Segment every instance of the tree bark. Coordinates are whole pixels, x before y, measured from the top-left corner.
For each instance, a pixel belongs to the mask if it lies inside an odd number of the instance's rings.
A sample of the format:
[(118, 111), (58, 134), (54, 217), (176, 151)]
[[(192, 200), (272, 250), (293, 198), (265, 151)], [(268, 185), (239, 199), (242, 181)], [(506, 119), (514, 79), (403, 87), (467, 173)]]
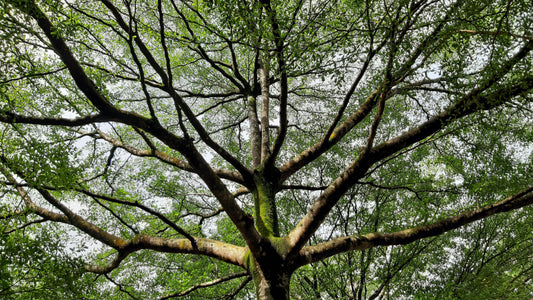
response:
[(290, 289), (290, 280), (291, 274), (283, 272), (284, 273), (272, 274), (268, 278), (262, 274), (257, 278), (254, 278), (254, 282), (257, 293), (257, 298), (261, 300), (280, 300), (289, 299)]
[(264, 237), (279, 237), (279, 224), (277, 212), (275, 195), (278, 190), (278, 186), (279, 176), (275, 175), (280, 173), (274, 167), (269, 170), (264, 170), (264, 166), (260, 166), (254, 173), (254, 180), (255, 186), (252, 193), (254, 199), (255, 213), (255, 224), (258, 232)]
[(291, 276), (295, 268), (291, 261), (287, 260), (287, 255), (286, 238), (269, 237), (264, 239), (260, 245), (261, 251), (254, 256), (250, 252), (245, 256), (245, 264), (253, 278), (257, 299), (265, 300), (266, 299), (289, 299), (290, 291), (290, 282)]

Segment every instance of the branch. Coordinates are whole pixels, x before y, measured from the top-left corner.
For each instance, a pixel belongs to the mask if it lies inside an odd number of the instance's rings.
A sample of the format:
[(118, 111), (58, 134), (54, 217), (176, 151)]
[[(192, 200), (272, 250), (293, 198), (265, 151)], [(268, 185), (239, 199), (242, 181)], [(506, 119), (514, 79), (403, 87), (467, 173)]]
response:
[(251, 276), (247, 276), (241, 283), (234, 291), (227, 295), (226, 296), (224, 299), (229, 300), (229, 299), (233, 299), (252, 279), (252, 277)]
[(482, 207), (478, 209), (465, 212), (455, 216), (430, 224), (386, 234), (378, 233), (373, 233), (357, 236), (350, 236), (337, 238), (328, 242), (306, 247), (300, 250), (296, 265), (300, 266), (322, 260), (333, 255), (349, 251), (369, 249), (378, 246), (403, 245), (408, 244), (421, 239), (440, 235), (444, 233), (461, 227), (478, 220), (486, 218), (492, 215), (506, 212), (518, 209), (533, 204), (533, 186), (499, 202)]
[[(533, 89), (533, 75), (529, 74), (512, 85), (504, 86), (495, 90), (488, 95), (480, 95), (472, 92), (463, 97), (461, 100), (449, 107), (444, 111), (425, 122), (418, 127), (414, 128), (399, 136), (376, 146), (370, 151), (376, 160), (380, 160), (406, 147), (422, 140), (428, 136), (437, 132), (456, 120), (482, 110), (489, 110), (501, 105), (509, 101), (514, 97)], [(533, 40), (528, 47), (533, 49)]]
[(269, 84), (270, 59), (267, 52), (261, 60), (260, 73), (261, 99), (261, 162), (265, 161), (270, 155), (270, 133), (269, 129), (270, 119), (270, 82)]
[(88, 272), (91, 272), (97, 274), (107, 274), (118, 267), (120, 264), (131, 252), (125, 251), (120, 251), (117, 255), (115, 259), (114, 259), (108, 264), (103, 266), (93, 265), (86, 265), (85, 268)]
[(56, 32), (59, 32), (33, 0), (12, 1), (11, 4), (12, 5), (35, 20), (50, 42), (56, 52), (70, 73), (77, 86), (90, 101), (96, 107), (104, 114), (110, 114), (119, 112), (116, 108), (111, 105), (105, 97), (100, 94), (94, 82), (89, 78), (64, 41)]
[[(2, 164), (0, 164), (0, 172), (4, 174), (8, 180), (12, 182), (19, 193), (22, 197), (27, 207), (38, 215), (47, 220), (70, 224), (105, 244), (118, 250), (123, 248), (128, 245), (128, 241), (107, 232), (76, 214), (50, 194), (50, 192), (43, 188), (36, 187), (36, 189), (46, 201), (62, 212), (62, 214), (56, 213), (36, 205), (31, 199), (25, 189), (18, 185), (14, 177), (8, 169), (5, 157), (0, 157)], [(28, 182), (30, 182), (25, 174), (19, 171), (15, 174)]]
[(378, 91), (377, 90), (371, 94), (359, 108), (358, 110), (351, 115), (328, 136), (327, 141), (325, 137), (320, 141), (304, 151), (283, 165), (280, 169), (281, 174), (280, 177), (280, 182), (284, 181), (297, 171), (314, 160), (319, 157), (342, 139), (345, 135), (368, 115), (374, 107), (377, 102)]
[(25, 223), (24, 224), (14, 228), (1, 232), (4, 234), (9, 234), (16, 231), (20, 230), (24, 228), (32, 225), (37, 224), (43, 223), (48, 221), (50, 220), (44, 219), (37, 219), (39, 220), (35, 220)]
[(100, 114), (83, 117), (71, 118), (73, 119), (65, 118), (54, 118), (42, 117), (26, 116), (17, 114), (7, 111), (0, 111), (0, 122), (4, 123), (13, 124), (30, 124), (43, 125), (64, 126), (73, 127), (77, 126), (81, 126), (90, 124), (97, 123), (107, 122), (113, 120), (110, 117)]
[(249, 248), (243, 247), (205, 238), (196, 238), (197, 247), (194, 247), (188, 239), (167, 239), (140, 234), (139, 233), (132, 241), (131, 249), (137, 250), (146, 249), (155, 250), (161, 252), (172, 253), (195, 254), (203, 255), (215, 258), (219, 260), (239, 266), (244, 268), (244, 257)]
[[(304, 166), (315, 160), (337, 143), (352, 129), (367, 116), (377, 103), (378, 93), (382, 86), (380, 85), (365, 101), (358, 110), (346, 119), (343, 123), (333, 130), (333, 128), (341, 118), (345, 108), (349, 101), (357, 85), (361, 79), (367, 67), (375, 52), (379, 51), (386, 43), (387, 39), (384, 39), (377, 48), (369, 53), (365, 62), (358, 76), (345, 96), (343, 103), (334, 121), (323, 138), (317, 143), (311, 147), (305, 150), (280, 168), (281, 173), (280, 180), (282, 182)], [(430, 33), (412, 53), (409, 59), (403, 65), (400, 69), (391, 76), (395, 81), (400, 78), (405, 78), (410, 69), (425, 49), (433, 45), (438, 38), (446, 22), (443, 21)], [(447, 20), (452, 12), (460, 5), (459, 1), (446, 15), (443, 20)], [(388, 99), (394, 95), (387, 95)]]
[[(112, 137), (100, 131), (98, 131), (97, 137), (100, 137), (114, 146), (123, 149), (133, 155), (140, 157), (154, 157), (163, 162), (178, 168), (182, 170), (198, 174), (197, 170), (193, 168), (190, 164), (173, 156), (167, 154), (157, 149), (153, 143), (149, 141), (146, 136), (139, 132), (147, 143), (151, 149), (149, 150), (142, 150), (134, 147)], [(233, 171), (218, 169), (214, 169), (213, 172), (218, 176), (241, 184), (245, 181), (240, 173)]]
[(247, 276), (250, 274), (246, 271), (244, 271), (244, 272), (232, 274), (225, 277), (219, 278), (193, 286), (182, 292), (178, 292), (167, 295), (161, 298), (158, 298), (161, 300), (173, 298), (182, 297), (187, 295), (196, 290), (201, 288), (213, 286), (233, 279), (241, 277)]
[(533, 36), (521, 35), (506, 32), (496, 31), (485, 31), (465, 30), (460, 30), (457, 32), (464, 33), (465, 33), (473, 35), (491, 35), (493, 36), (506, 35), (526, 40), (533, 40)]
[(45, 72), (39, 72), (31, 73), (18, 77), (9, 79), (2, 81), (0, 81), (0, 84), (5, 84), (11, 82), (34, 77), (40, 78), (60, 72), (66, 69), (65, 67), (62, 67), (57, 69)]
[(190, 241), (193, 246), (196, 246), (196, 238), (192, 236), (186, 231), (182, 228), (170, 220), (165, 216), (163, 214), (137, 202), (131, 202), (118, 199), (103, 195), (99, 195), (83, 189), (77, 189), (77, 191), (94, 198), (98, 198), (107, 201), (119, 204), (135, 207), (139, 208), (144, 211), (159, 218), (160, 220), (185, 237)]
[(486, 90), (509, 70), (533, 48), (533, 41), (527, 43), (516, 55), (503, 65), (501, 69), (495, 70), (488, 80), (443, 111), (417, 127), (399, 136), (374, 147), (364, 155), (360, 155), (353, 163), (340, 174), (317, 199), (306, 215), (289, 234), (288, 240), (293, 256), (308, 241), (326, 217), (332, 208), (348, 189), (364, 176), (368, 170), (373, 164), (418, 142), (444, 128), (454, 121), (478, 111), (492, 109), (533, 88), (533, 75), (529, 75), (511, 85), (502, 87), (485, 96), (480, 95), (481, 91)]
[(315, 186), (297, 185), (283, 185), (279, 188), (282, 190), (307, 190), (311, 191), (320, 190), (324, 190), (328, 187), (326, 186)]
[[(152, 54), (138, 34), (132, 37), (133, 41), (150, 65), (157, 73), (161, 79), (165, 90), (173, 99), (176, 105), (176, 107), (181, 109), (187, 117), (189, 121), (197, 132), (202, 140), (212, 149), (233, 166), (244, 176), (249, 175), (250, 171), (237, 159), (226, 150), (213, 140), (197, 118), (194, 113), (181, 96), (177, 94), (177, 93), (171, 85), (170, 79), (163, 68), (158, 64), (157, 60)], [(102, 0), (103, 3), (113, 15), (119, 25), (126, 33), (131, 34), (135, 31), (126, 24), (119, 10), (108, 0)], [(153, 128), (147, 128), (147, 126), (136, 126), (144, 129), (160, 139), (162, 138), (161, 130), (166, 133), (167, 131), (160, 126), (154, 126), (151, 124)], [(180, 148), (175, 148), (176, 150), (181, 149), (186, 147), (178, 146)], [(187, 157), (186, 153), (183, 154)]]
[(259, 122), (257, 112), (257, 103), (255, 97), (249, 95), (248, 104), (248, 117), (250, 129), (250, 139), (252, 154), (253, 164), (254, 168), (258, 167), (261, 163), (261, 134), (259, 128)]
[(115, 281), (110, 277), (106, 274), (105, 273), (105, 278), (114, 284), (118, 287), (120, 291), (125, 293), (133, 299), (136, 300), (140, 299), (136, 297), (132, 295), (132, 294), (129, 290), (124, 288), (123, 285), (120, 284)]
[[(11, 3), (21, 11), (35, 19), (68, 69), (77, 86), (95, 107), (99, 109), (103, 115), (109, 116), (111, 120), (127, 124), (145, 130), (185, 156), (193, 168), (197, 169), (201, 178), (220, 202), (249, 245), (257, 245), (260, 237), (251, 221), (237, 204), (233, 196), (194, 146), (191, 140), (178, 137), (167, 130), (159, 124), (133, 112), (122, 111), (111, 105), (98, 91), (97, 87), (88, 77), (79, 63), (74, 57), (64, 40), (59, 35), (56, 29), (33, 0), (24, 0)], [(243, 176), (250, 174), (249, 170), (223, 148), (212, 140), (184, 101), (169, 84), (168, 76), (164, 72), (138, 35), (133, 40), (143, 55), (160, 76), (167, 91), (179, 105), (206, 144), (234, 166)], [(110, 235), (74, 214), (65, 207), (45, 190), (41, 190), (41, 195), (69, 216), (69, 220), (76, 226), (96, 238), (113, 247), (122, 248), (125, 241), (117, 237)], [(110, 1), (102, 0), (116, 18), (119, 25), (127, 32), (132, 32), (117, 9)], [(260, 251), (252, 246), (252, 251)]]
[(12, 174), (8, 169), (6, 162), (5, 157), (1, 156), (0, 159), (0, 171), (15, 188), (22, 198), (27, 208), (32, 212), (36, 214), (46, 220), (64, 223), (70, 223), (68, 219), (65, 215), (53, 212), (39, 206), (34, 203), (28, 193), (17, 181)]
[[(278, 71), (280, 75), (280, 106), (279, 111), (280, 127), (279, 132), (275, 140), (266, 162), (265, 165), (270, 166), (274, 166), (277, 157), (285, 140), (288, 128), (287, 106), (288, 102), (288, 79), (284, 54), (284, 41), (278, 21), (276, 17), (276, 10), (272, 8), (270, 0), (262, 0), (261, 2), (265, 7), (271, 23), (272, 34), (274, 38), (275, 48), (278, 66)], [(267, 74), (262, 75), (268, 78), (268, 68), (266, 68)], [(268, 123), (263, 125), (263, 127), (268, 127)]]

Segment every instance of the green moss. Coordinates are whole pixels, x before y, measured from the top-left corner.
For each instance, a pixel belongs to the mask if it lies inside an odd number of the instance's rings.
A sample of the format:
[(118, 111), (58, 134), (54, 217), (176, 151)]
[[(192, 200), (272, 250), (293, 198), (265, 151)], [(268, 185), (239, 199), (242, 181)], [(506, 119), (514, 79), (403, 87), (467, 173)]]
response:
[(288, 252), (288, 250), (287, 239), (284, 237), (269, 237), (268, 239), (273, 247), (280, 256), (285, 257)]
[(266, 237), (279, 236), (279, 224), (277, 214), (277, 210), (275, 202), (275, 196), (277, 189), (277, 179), (275, 178), (269, 180), (266, 173), (263, 169), (259, 169), (254, 176), (254, 179), (256, 186), (252, 192), (254, 199), (256, 227), (260, 234)]
[[(258, 272), (256, 265), (256, 263), (249, 249), (244, 256), (244, 264), (249, 273), (252, 275), (252, 280), (253, 278), (256, 293), (257, 293), (258, 293), (258, 287), (260, 283), (260, 280)], [(256, 294), (256, 295), (259, 299), (258, 294)]]

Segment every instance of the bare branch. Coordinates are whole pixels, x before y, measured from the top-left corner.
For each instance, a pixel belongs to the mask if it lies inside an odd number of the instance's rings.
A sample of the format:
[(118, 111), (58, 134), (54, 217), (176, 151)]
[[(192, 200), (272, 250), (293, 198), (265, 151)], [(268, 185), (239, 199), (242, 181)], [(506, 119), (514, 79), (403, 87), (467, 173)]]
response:
[(198, 254), (209, 256), (244, 268), (244, 258), (247, 248), (237, 246), (214, 240), (203, 238), (196, 238), (197, 247), (193, 247), (189, 240), (185, 239), (167, 239), (140, 234), (132, 241), (132, 249), (138, 250), (143, 249), (149, 249), (162, 252), (173, 253)]
[(124, 288), (123, 286), (112, 279), (109, 275), (105, 274), (105, 278), (114, 284), (119, 288), (119, 290), (125, 293), (133, 299), (137, 300), (140, 299), (136, 297), (132, 295), (132, 294), (129, 290)]
[(2, 232), (2, 233), (7, 234), (17, 231), (32, 225), (37, 224), (43, 223), (48, 221), (50, 220), (44, 219), (37, 219), (39, 220), (35, 220), (28, 222), (27, 222), (15, 228), (8, 230)]
[(66, 69), (66, 67), (62, 67), (57, 69), (45, 72), (39, 72), (27, 74), (23, 76), (18, 77), (9, 79), (2, 81), (0, 81), (0, 84), (5, 84), (10, 82), (17, 81), (28, 78), (32, 78), (35, 77), (40, 78), (60, 72)]

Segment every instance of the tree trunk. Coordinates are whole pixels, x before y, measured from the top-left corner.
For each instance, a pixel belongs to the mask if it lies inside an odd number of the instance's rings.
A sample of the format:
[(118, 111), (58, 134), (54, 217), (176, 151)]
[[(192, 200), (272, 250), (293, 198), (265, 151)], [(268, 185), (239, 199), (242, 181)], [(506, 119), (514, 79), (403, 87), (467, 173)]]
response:
[(254, 280), (257, 299), (289, 299), (290, 278), (294, 268), (288, 265), (286, 260), (287, 254), (287, 242), (285, 238), (280, 238), (279, 223), (277, 212), (275, 195), (278, 190), (279, 176), (279, 172), (274, 166), (265, 166), (264, 163), (255, 169), (253, 180), (255, 185), (252, 191), (255, 207), (255, 223), (257, 230), (263, 238), (258, 249), (253, 254), (249, 252), (248, 256), (245, 260), (248, 268)]
[(259, 278), (259, 282), (255, 282), (256, 286), (257, 298), (261, 300), (279, 300), (289, 299), (290, 274), (286, 274), (280, 273), (273, 276), (274, 278), (267, 279), (262, 276)]
[(277, 259), (269, 259), (268, 257), (264, 257), (262, 266), (259, 266), (255, 260), (252, 263), (251, 270), (257, 297), (257, 299), (264, 300), (279, 300), (289, 299), (290, 283), (290, 279), (293, 271), (283, 267), (285, 266)]

